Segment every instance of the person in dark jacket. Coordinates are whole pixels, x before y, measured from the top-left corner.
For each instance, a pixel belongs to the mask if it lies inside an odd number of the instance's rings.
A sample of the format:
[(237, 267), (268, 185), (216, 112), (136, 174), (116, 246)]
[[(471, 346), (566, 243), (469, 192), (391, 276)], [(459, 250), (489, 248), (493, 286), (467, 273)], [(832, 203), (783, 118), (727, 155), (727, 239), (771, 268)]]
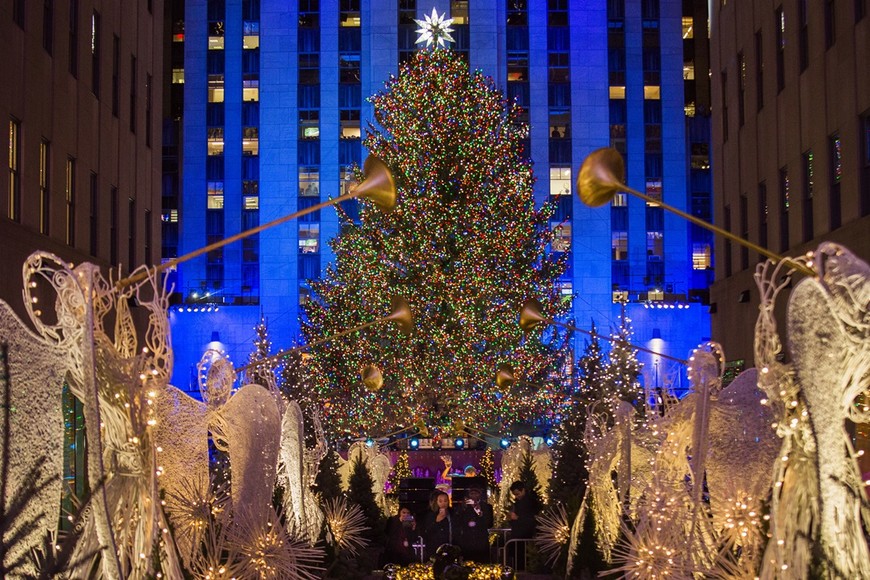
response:
[(456, 515), (456, 528), (458, 539), (458, 544), (462, 550), (463, 559), (480, 563), (489, 563), (490, 557), (488, 530), (493, 527), (493, 508), (486, 501), (481, 490), (472, 488), (468, 492), (468, 496), (465, 502)]
[(404, 566), (420, 560), (415, 555), (412, 545), (416, 542), (419, 535), (416, 530), (416, 521), (408, 507), (400, 507), (398, 514), (388, 518), (386, 529), (386, 543), (383, 558), (383, 564), (398, 564)]
[[(525, 484), (521, 481), (514, 481), (509, 488), (514, 500), (509, 516), (511, 531), (510, 539), (530, 539), (534, 537), (537, 524), (536, 517), (540, 511), (540, 501), (526, 489)], [(521, 570), (525, 569), (525, 542), (518, 542), (515, 548), (515, 555), (516, 569)]]
[(453, 544), (455, 540), (454, 535), (453, 515), (449, 503), (449, 496), (443, 491), (437, 490), (432, 493), (429, 500), (430, 510), (426, 515), (423, 524), (422, 534), (425, 544), (425, 555), (427, 559), (435, 554), (439, 546), (446, 544)]

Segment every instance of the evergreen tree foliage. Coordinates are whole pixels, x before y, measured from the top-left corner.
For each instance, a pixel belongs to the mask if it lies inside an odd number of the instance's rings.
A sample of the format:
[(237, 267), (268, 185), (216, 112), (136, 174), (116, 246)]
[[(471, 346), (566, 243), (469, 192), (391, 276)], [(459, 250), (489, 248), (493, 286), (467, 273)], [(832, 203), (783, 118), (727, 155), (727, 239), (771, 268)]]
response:
[(389, 486), (393, 493), (397, 493), (402, 479), (411, 478), (413, 474), (410, 469), (408, 453), (407, 450), (401, 450), (395, 464), (388, 478)]
[(498, 486), (495, 476), (495, 467), (494, 454), (491, 447), (487, 446), (487, 447), (481, 460), (481, 468), (483, 477), (486, 479), (487, 485), (491, 490), (495, 490), (497, 494)]
[(379, 542), (382, 538), (385, 520), (381, 511), (376, 502), (373, 487), (374, 481), (369, 470), (367, 463), (364, 459), (356, 458), (352, 465), (352, 471), (349, 481), (349, 488), (347, 492), (348, 501), (357, 504), (365, 514), (366, 524), (372, 531), (373, 535)]
[[(311, 283), (315, 295), (305, 306), (304, 334), (309, 343), (386, 315), (393, 295), (406, 297), (415, 315), (415, 332), (405, 337), (391, 324), (380, 324), (313, 349), (318, 394), (325, 402), (326, 424), (337, 433), (385, 431), (420, 420), (430, 427), (443, 428), (461, 421), (474, 426), (504, 425), (557, 412), (555, 387), (500, 392), (493, 384), (496, 366), (508, 362), (524, 380), (539, 384), (559, 365), (565, 350), (565, 332), (551, 327), (523, 334), (517, 324), (517, 311), (528, 297), (539, 299), (547, 316), (559, 317), (568, 310), (554, 284), (565, 268), (566, 253), (550, 253), (553, 234), (549, 225), (552, 206), (535, 209), (532, 168), (522, 145), (529, 129), (520, 122), (519, 108), (507, 102), (492, 80), (469, 70), (467, 63), (452, 50), (421, 50), (402, 66), (399, 76), (390, 80), (385, 91), (372, 97), (377, 125), (369, 125), (364, 145), (390, 169), (398, 189), (397, 209), (385, 213), (362, 200), (358, 224), (341, 215), (342, 231), (331, 243), (336, 259), (320, 280)], [(359, 377), (361, 368), (376, 363), (384, 374), (383, 386), (375, 392), (366, 388)]]
[[(255, 363), (270, 357), (272, 344), (268, 332), (268, 325), (267, 320), (261, 311), (260, 319), (255, 328), (255, 337), (253, 341), (254, 349), (250, 354), (248, 359), (248, 363)], [(268, 376), (272, 375), (271, 366), (267, 366), (259, 367), (255, 366), (247, 370), (248, 383), (263, 385), (268, 385)]]
[(550, 498), (565, 505), (570, 518), (574, 517), (579, 509), (585, 492), (588, 478), (588, 471), (586, 465), (588, 454), (584, 439), (588, 406), (595, 401), (598, 395), (605, 369), (606, 359), (600, 344), (594, 321), (591, 326), (592, 338), (585, 341), (584, 353), (577, 363), (578, 373), (578, 387), (572, 396), (572, 405), (563, 414), (563, 419), (556, 428), (555, 436), (553, 477), (550, 483)]
[(322, 501), (334, 499), (339, 497), (342, 493), (341, 484), (341, 477), (338, 471), (339, 463), (339, 455), (333, 450), (329, 450), (319, 465), (319, 470), (315, 478), (314, 490), (320, 494)]
[(589, 399), (588, 391), (593, 391), (600, 386), (605, 369), (606, 361), (606, 357), (601, 345), (597, 329), (593, 320), (591, 323), (591, 335), (590, 339), (585, 340), (585, 347), (583, 356), (579, 359), (577, 364), (578, 372), (578, 391), (584, 394), (584, 399)]
[(641, 417), (645, 411), (644, 390), (639, 380), (642, 366), (637, 357), (637, 350), (630, 344), (633, 340), (633, 331), (630, 318), (626, 315), (624, 305), (621, 313), (619, 327), (611, 333), (611, 348), (602, 378), (603, 398), (615, 404), (619, 400), (631, 403)]
[(542, 498), (542, 488), (534, 468), (534, 457), (530, 450), (523, 453), (519, 470), (518, 479), (523, 482), (527, 493), (539, 510), (543, 508), (544, 504)]

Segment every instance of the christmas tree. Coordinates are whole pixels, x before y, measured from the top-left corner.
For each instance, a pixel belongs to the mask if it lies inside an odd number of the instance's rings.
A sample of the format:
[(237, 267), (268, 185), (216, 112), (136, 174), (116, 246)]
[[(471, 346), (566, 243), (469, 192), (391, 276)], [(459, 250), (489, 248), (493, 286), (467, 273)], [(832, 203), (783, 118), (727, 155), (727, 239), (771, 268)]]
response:
[[(520, 306), (529, 296), (539, 299), (547, 316), (558, 317), (567, 310), (553, 283), (565, 269), (565, 254), (550, 254), (552, 207), (535, 208), (531, 164), (522, 150), (528, 128), (519, 122), (519, 113), (481, 72), (469, 73), (467, 64), (451, 50), (424, 50), (417, 53), (388, 84), (386, 90), (372, 97), (377, 125), (370, 125), (364, 145), (390, 168), (398, 190), (397, 210), (387, 214), (362, 201), (359, 224), (343, 216), (341, 234), (331, 242), (336, 259), (321, 280), (312, 282), (315, 298), (306, 304), (303, 332), (310, 342), (385, 315), (394, 294), (407, 298), (415, 315), (415, 330), (410, 337), (402, 335), (391, 324), (382, 324), (313, 349), (318, 391), (324, 402), (328, 426), (338, 432), (379, 432), (421, 421), (439, 432), (460, 421), (473, 426), (504, 425), (557, 412), (558, 402), (555, 387), (498, 391), (494, 384), (495, 369), (500, 362), (510, 363), (518, 376), (531, 383), (545, 383), (548, 369), (558, 368), (566, 338), (551, 328), (523, 335), (516, 321)], [(362, 367), (376, 363), (384, 374), (383, 386), (375, 391), (366, 388), (359, 377)]]
[(338, 471), (339, 463), (339, 456), (337, 452), (333, 450), (329, 450), (326, 455), (320, 463), (318, 472), (315, 478), (314, 490), (319, 494), (323, 502), (337, 498), (342, 494), (341, 485), (341, 477)]
[(640, 417), (644, 416), (645, 411), (644, 390), (639, 380), (642, 366), (637, 357), (637, 350), (630, 344), (633, 340), (633, 331), (630, 318), (626, 315), (624, 304), (620, 316), (619, 327), (611, 333), (611, 349), (601, 379), (603, 399), (611, 405), (611, 412), (620, 400), (631, 403), (635, 408)]
[(410, 469), (408, 453), (406, 450), (402, 450), (399, 454), (398, 458), (388, 478), (388, 485), (392, 493), (396, 493), (398, 490), (402, 479), (411, 478), (413, 474)]
[[(248, 363), (256, 363), (270, 357), (272, 344), (268, 334), (267, 320), (261, 311), (260, 319), (255, 329), (256, 335), (253, 342), (254, 349), (249, 356)], [(270, 364), (267, 363), (262, 366), (254, 366), (247, 370), (248, 383), (263, 385), (267, 385), (269, 377), (272, 373)]]
[(586, 467), (587, 451), (584, 438), (588, 406), (598, 398), (604, 374), (606, 362), (597, 334), (594, 321), (591, 326), (592, 337), (585, 342), (584, 354), (577, 362), (578, 376), (578, 386), (571, 399), (572, 405), (564, 411), (562, 420), (556, 427), (555, 435), (553, 476), (550, 482), (550, 498), (565, 505), (570, 518), (577, 514), (585, 490), (589, 472)]
[(495, 469), (494, 454), (491, 447), (487, 446), (487, 447), (481, 460), (481, 468), (483, 477), (485, 478), (489, 489), (497, 493), (499, 488), (495, 476)]
[(352, 471), (349, 481), (349, 487), (347, 494), (348, 501), (359, 506), (365, 515), (367, 525), (378, 540), (383, 532), (385, 520), (381, 511), (376, 502), (373, 490), (374, 481), (369, 470), (367, 463), (364, 459), (356, 458), (352, 465)]

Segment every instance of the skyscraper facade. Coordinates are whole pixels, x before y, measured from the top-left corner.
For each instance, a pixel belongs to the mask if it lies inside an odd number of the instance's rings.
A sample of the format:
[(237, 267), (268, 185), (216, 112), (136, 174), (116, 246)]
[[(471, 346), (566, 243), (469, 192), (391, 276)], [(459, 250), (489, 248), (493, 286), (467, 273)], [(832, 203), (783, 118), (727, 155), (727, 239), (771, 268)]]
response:
[[(164, 194), (164, 260), (345, 193), (352, 169), (366, 158), (361, 142), (373, 113), (367, 97), (382, 89), (401, 63), (417, 50), (417, 22), (434, 10), (453, 19), (452, 47), (475, 69), (480, 69), (524, 109), (530, 129), (526, 147), (536, 167), (536, 201), (556, 203), (554, 251), (569, 253), (569, 268), (559, 283), (566, 300), (573, 299), (572, 322), (585, 330), (592, 322), (606, 334), (624, 308), (633, 320), (637, 343), (680, 358), (710, 333), (705, 294), (712, 262), (709, 238), (659, 206), (620, 195), (606, 208), (587, 208), (577, 199), (574, 181), (583, 158), (598, 147), (614, 146), (625, 155), (628, 184), (683, 210), (709, 215), (709, 130), (704, 53), (693, 47), (706, 44), (706, 12), (694, 13), (700, 3), (671, 0), (493, 0), (399, 0), (387, 3), (371, 0), (188, 0), (168, 5), (171, 69), (165, 149), (178, 155), (168, 155)], [(251, 350), (255, 324), (265, 315), (273, 344), (280, 350), (299, 341), (300, 304), (311, 298), (307, 280), (316, 278), (332, 259), (328, 243), (340, 230), (335, 210), (325, 209), (181, 264), (173, 275), (180, 301), (171, 311), (176, 361), (173, 383), (186, 388), (195, 378), (194, 365), (208, 344), (225, 350), (240, 364)], [(651, 378), (663, 381), (667, 371), (660, 361), (646, 356)], [(695, 90), (695, 68), (703, 86)], [(355, 200), (345, 208), (355, 216)]]
[[(712, 94), (717, 113), (713, 125), (716, 222), (720, 226), (778, 254), (799, 257), (828, 239), (845, 245), (864, 260), (870, 259), (870, 79), (866, 67), (870, 54), (870, 20), (867, 0), (848, 2), (811, 2), (803, 0), (789, 3), (743, 2), (720, 2), (711, 15)], [(758, 315), (759, 295), (753, 277), (756, 265), (764, 257), (723, 239), (717, 241), (716, 283), (711, 288), (713, 334), (722, 338), (727, 358), (753, 366), (754, 325)]]

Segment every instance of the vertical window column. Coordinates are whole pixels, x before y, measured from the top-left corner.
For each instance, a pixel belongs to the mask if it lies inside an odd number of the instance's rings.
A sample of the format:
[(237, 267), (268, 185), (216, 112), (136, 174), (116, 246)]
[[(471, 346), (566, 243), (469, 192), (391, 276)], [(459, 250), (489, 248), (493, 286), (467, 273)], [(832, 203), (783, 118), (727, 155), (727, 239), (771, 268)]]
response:
[(7, 217), (14, 221), (21, 221), (21, 177), (20, 173), (21, 157), (20, 146), (21, 148), (20, 123), (17, 119), (13, 118), (9, 120), (8, 140), (9, 144), (8, 163), (9, 178), (8, 182)]
[(91, 89), (93, 94), (99, 99), (100, 95), (100, 81), (101, 77), (100, 73), (101, 61), (100, 63), (101, 51), (101, 16), (96, 10), (92, 12), (91, 27), (91, 39), (90, 46), (91, 52), (92, 78)]
[(99, 196), (99, 181), (97, 173), (91, 172), (90, 177), (90, 212), (89, 216), (90, 236), (90, 255), (96, 257), (98, 254), (99, 244), (98, 246), (99, 236), (99, 207), (100, 203)]
[(838, 228), (842, 225), (842, 216), (841, 181), (843, 168), (842, 165), (843, 154), (842, 147), (842, 141), (837, 133), (829, 137), (829, 169), (830, 173), (829, 180), (829, 222), (831, 231)]
[(76, 159), (69, 157), (66, 164), (65, 181), (66, 219), (66, 233), (65, 240), (68, 246), (75, 246), (76, 194), (75, 188), (76, 182)]
[(40, 143), (39, 158), (39, 230), (41, 234), (50, 235), (50, 142), (44, 138)]
[(803, 241), (808, 243), (814, 236), (814, 218), (813, 214), (814, 180), (814, 156), (812, 151), (808, 151), (803, 154), (803, 173), (802, 218)]

